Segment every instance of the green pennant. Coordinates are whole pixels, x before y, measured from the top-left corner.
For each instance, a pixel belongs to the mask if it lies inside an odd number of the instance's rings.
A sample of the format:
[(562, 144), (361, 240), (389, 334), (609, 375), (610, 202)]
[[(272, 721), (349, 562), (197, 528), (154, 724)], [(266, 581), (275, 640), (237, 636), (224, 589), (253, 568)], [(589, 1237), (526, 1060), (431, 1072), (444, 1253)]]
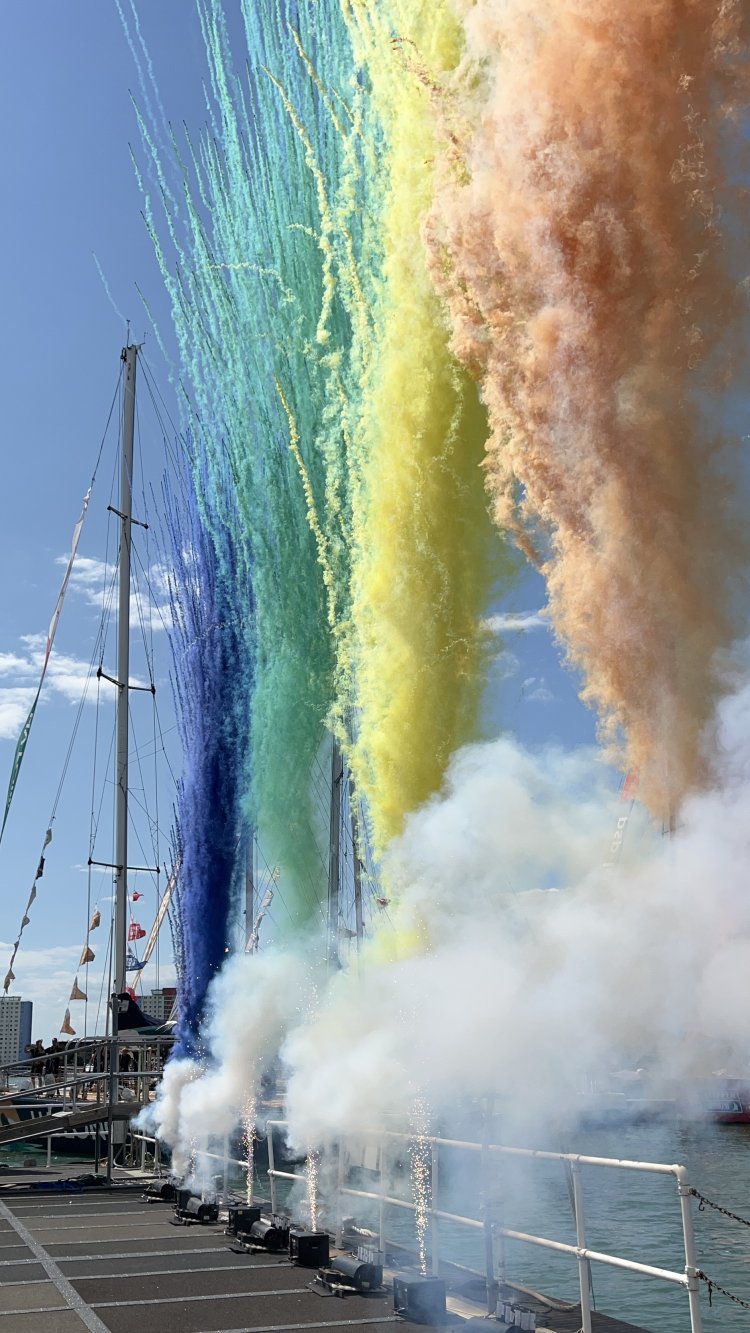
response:
[(4, 833), (9, 811), (12, 801), (27, 742), (41, 690), (41, 683), (18, 740), (14, 755), (6, 799), (5, 809), (3, 821), (0, 831), (0, 842)]

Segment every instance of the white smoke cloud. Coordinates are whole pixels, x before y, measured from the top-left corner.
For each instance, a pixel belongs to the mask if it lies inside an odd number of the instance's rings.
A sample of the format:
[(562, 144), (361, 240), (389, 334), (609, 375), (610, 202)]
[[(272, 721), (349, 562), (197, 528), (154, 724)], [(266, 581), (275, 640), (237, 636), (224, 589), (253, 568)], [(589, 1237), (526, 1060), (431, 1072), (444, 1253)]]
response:
[(266, 954), (234, 954), (211, 985), (203, 1038), (208, 1057), (202, 1062), (185, 1059), (170, 1062), (159, 1088), (156, 1102), (142, 1113), (140, 1121), (173, 1147), (173, 1163), (177, 1174), (185, 1174), (194, 1150), (204, 1139), (229, 1133), (238, 1125), (247, 1097), (258, 1094), (262, 1074), (277, 1055), (287, 1029), (299, 1021), (315, 1000), (317, 969), (301, 954), (270, 952)]
[[(591, 753), (530, 755), (510, 741), (471, 747), (454, 757), (445, 793), (416, 814), (390, 850), (386, 869), (397, 886), (396, 941), (406, 956), (334, 978), (314, 1022), (290, 1034), (284, 1053), (289, 1065), (288, 1107), (291, 1140), (297, 1145), (377, 1126), (393, 1111), (403, 1119), (417, 1090), (439, 1111), (492, 1088), (510, 1113), (527, 1125), (578, 1114), (582, 1089), (591, 1075), (646, 1061), (663, 1088), (669, 1079), (709, 1073), (719, 1064), (740, 1077), (750, 1070), (745, 1018), (750, 1002), (750, 897), (746, 884), (750, 795), (750, 686), (745, 685), (719, 708), (714, 743), (723, 776), (715, 789), (686, 803), (674, 839), (662, 840), (655, 830), (625, 842), (625, 857), (614, 868), (603, 865), (621, 807), (604, 788), (600, 767)], [(565, 892), (529, 892), (555, 879)]]
[(750, 1004), (750, 896), (746, 886), (750, 793), (750, 684), (743, 684), (721, 705), (710, 740), (718, 776), (715, 788), (686, 802), (673, 839), (663, 839), (642, 813), (634, 815), (616, 866), (606, 865), (624, 808), (612, 790), (612, 776), (593, 751), (550, 749), (531, 755), (510, 739), (467, 747), (454, 756), (443, 792), (410, 818), (402, 836), (391, 845), (383, 868), (392, 892), (391, 934), (384, 927), (368, 945), (364, 967), (335, 973), (323, 987), (299, 958), (280, 953), (233, 960), (214, 985), (207, 1039), (211, 1067), (181, 1090), (178, 1116), (169, 1123), (178, 1143), (233, 1127), (260, 1068), (280, 1045), (288, 1071), (287, 1108), (292, 1145), (300, 1149), (380, 1126), (391, 1115), (405, 1122), (417, 1094), (438, 1113), (492, 1089), (508, 1113), (530, 1128), (577, 1116), (589, 1076), (646, 1063), (665, 1089), (669, 1079), (708, 1073), (719, 1066), (739, 1076), (750, 1070), (745, 1018)]

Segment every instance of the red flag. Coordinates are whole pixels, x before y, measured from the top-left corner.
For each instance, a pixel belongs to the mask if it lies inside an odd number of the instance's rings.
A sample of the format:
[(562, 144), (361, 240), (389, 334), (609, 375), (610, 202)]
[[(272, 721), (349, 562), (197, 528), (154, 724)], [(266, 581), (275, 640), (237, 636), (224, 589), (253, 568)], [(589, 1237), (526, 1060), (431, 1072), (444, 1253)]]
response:
[(128, 931), (128, 941), (134, 941), (142, 939), (146, 936), (146, 931), (141, 927), (139, 923), (132, 921), (130, 924)]
[(126, 986), (125, 989), (126, 992), (135, 1002), (137, 998), (134, 988), (130, 986)]
[(140, 892), (134, 892), (132, 895), (132, 901), (137, 901), (144, 895)]

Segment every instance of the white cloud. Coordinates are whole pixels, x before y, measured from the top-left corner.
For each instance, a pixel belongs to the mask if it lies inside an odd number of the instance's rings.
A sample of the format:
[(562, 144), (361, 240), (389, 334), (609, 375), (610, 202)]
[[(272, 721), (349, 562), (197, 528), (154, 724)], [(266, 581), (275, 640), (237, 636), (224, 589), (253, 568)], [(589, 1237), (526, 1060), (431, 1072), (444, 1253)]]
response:
[(550, 703), (554, 698), (553, 692), (547, 687), (544, 677), (540, 678), (531, 676), (524, 680), (522, 687), (522, 695), (527, 701), (531, 702)]
[(496, 679), (502, 680), (509, 679), (517, 674), (520, 668), (520, 662), (517, 656), (508, 650), (504, 650), (495, 656), (492, 666), (493, 674)]
[[(93, 1034), (99, 1010), (98, 1031), (103, 1032), (106, 1019), (105, 1001), (99, 1006), (103, 977), (102, 966), (106, 951), (106, 937), (101, 930), (91, 935), (91, 946), (98, 955), (95, 965), (90, 966), (87, 980), (84, 968), (79, 967), (83, 941), (74, 944), (32, 948), (25, 948), (22, 941), (14, 968), (16, 978), (9, 993), (18, 995), (33, 1002), (33, 1036), (43, 1038), (46, 1042), (59, 1033), (65, 1009), (70, 1006), (72, 1025), (80, 1037), (84, 1031), (84, 1003), (70, 1002), (69, 997), (74, 978), (78, 975), (79, 984), (88, 994), (88, 1035)], [(175, 970), (173, 964), (161, 964), (159, 971), (159, 986), (175, 985)], [(143, 976), (143, 990), (147, 995), (157, 983), (153, 960)], [(13, 944), (0, 940), (0, 961), (10, 958)], [(82, 941), (85, 934), (85, 921), (82, 925)]]
[(16, 739), (22, 727), (32, 703), (36, 692), (36, 687), (13, 686), (0, 688), (0, 739)]
[(495, 633), (522, 632), (538, 629), (549, 629), (549, 623), (542, 611), (522, 611), (518, 612), (497, 613), (485, 618), (482, 622), (483, 627)]
[(0, 675), (11, 675), (25, 671), (28, 667), (28, 663), (26, 659), (14, 653), (0, 653)]
[[(24, 654), (7, 652), (0, 655), (0, 674), (9, 680), (9, 684), (0, 686), (0, 739), (15, 739), (20, 731), (36, 694), (44, 660), (46, 640), (43, 634), (21, 635), (20, 642), (24, 648)], [(41, 705), (48, 701), (50, 694), (76, 705), (80, 703), (91, 672), (90, 662), (72, 655), (57, 652), (53, 649), (48, 666), (40, 700)], [(115, 689), (102, 691), (102, 701), (115, 701)], [(145, 687), (147, 682), (132, 675), (129, 682), (134, 686)], [(89, 702), (96, 702), (96, 690), (90, 690), (87, 697)]]
[[(146, 632), (155, 632), (170, 627), (172, 616), (169, 595), (169, 573), (167, 567), (159, 563), (152, 564), (146, 576), (136, 561), (133, 567), (130, 624), (133, 629), (143, 626)], [(117, 577), (116, 566), (91, 557), (77, 556), (70, 577), (69, 590), (83, 597), (87, 604), (100, 612), (106, 604), (115, 605), (116, 595), (113, 590)], [(58, 556), (55, 563), (66, 567), (69, 556)]]

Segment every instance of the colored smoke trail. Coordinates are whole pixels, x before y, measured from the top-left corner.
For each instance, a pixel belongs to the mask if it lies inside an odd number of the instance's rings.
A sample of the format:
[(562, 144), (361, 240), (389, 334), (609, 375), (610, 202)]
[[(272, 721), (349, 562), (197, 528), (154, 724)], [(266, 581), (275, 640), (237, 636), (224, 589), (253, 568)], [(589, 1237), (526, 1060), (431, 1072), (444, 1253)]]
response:
[(446, 330), (416, 237), (432, 200), (435, 142), (425, 81), (410, 65), (414, 49), (437, 75), (454, 67), (459, 53), (459, 27), (449, 5), (414, 0), (374, 6), (353, 1), (345, 4), (356, 55), (366, 73), (371, 117), (369, 171), (375, 179), (381, 256), (367, 287), (372, 305), (372, 355), (367, 363), (357, 439), (359, 483), (354, 514), (353, 607), (358, 737), (353, 759), (358, 787), (366, 797), (378, 850), (402, 829), (406, 815), (439, 789), (448, 759), (455, 747), (475, 734), (483, 662), (479, 622), (493, 581), (502, 571), (500, 543), (491, 531), (479, 468), (488, 425), (475, 388), (448, 350)]
[[(342, 313), (330, 308), (328, 272), (321, 258), (320, 196), (303, 144), (279, 87), (264, 71), (273, 69), (301, 124), (314, 129), (329, 113), (290, 36), (283, 6), (262, 17), (251, 4), (242, 8), (253, 80), (247, 87), (234, 72), (223, 8), (212, 0), (199, 6), (208, 62), (212, 121), (208, 131), (182, 155), (173, 138), (167, 156), (184, 198), (178, 209), (153, 132), (141, 119), (142, 138), (157, 179), (162, 222), (141, 176), (147, 220), (170, 299), (184, 373), (194, 398), (205, 461), (207, 510), (221, 514), (222, 473), (216, 462), (227, 452), (255, 618), (249, 805), (252, 820), (261, 830), (268, 860), (280, 864), (285, 905), (295, 928), (317, 913), (324, 878), (316, 832), (310, 778), (332, 702), (332, 655), (325, 579), (309, 517), (325, 509), (326, 474), (316, 446), (322, 430), (333, 431), (326, 403), (323, 313), (332, 326)], [(313, 22), (306, 7), (312, 55), (324, 69), (336, 63), (341, 21)], [(337, 139), (328, 144), (321, 130), (314, 137), (330, 151), (327, 175), (336, 176)]]
[(196, 493), (187, 474), (180, 500), (168, 492), (166, 498), (171, 551), (170, 595), (173, 609), (171, 638), (178, 721), (183, 752), (183, 772), (177, 793), (176, 858), (179, 862), (175, 899), (179, 944), (179, 1012), (175, 1055), (195, 1054), (208, 985), (223, 962), (237, 931), (237, 914), (246, 848), (241, 809), (248, 788), (247, 755), (253, 658), (246, 647), (253, 620), (227, 510), (223, 523), (216, 522), (216, 514), (199, 513)]
[[(144, 144), (155, 166), (167, 235), (146, 192), (147, 218), (172, 304), (182, 361), (196, 402), (208, 456), (209, 490), (216, 487), (212, 459), (225, 441), (233, 470), (255, 604), (257, 649), (252, 708), (252, 814), (270, 856), (293, 882), (298, 922), (313, 912), (322, 888), (309, 786), (325, 720), (340, 734), (368, 808), (376, 846), (381, 849), (402, 826), (406, 814), (438, 788), (451, 750), (475, 734), (483, 648), (480, 621), (493, 579), (501, 572), (501, 545), (489, 522), (479, 468), (487, 427), (475, 386), (447, 349), (447, 334), (416, 237), (432, 196), (433, 134), (424, 79), (405, 52), (419, 41), (439, 71), (456, 63), (459, 29), (447, 5), (397, 4), (383, 16), (365, 6), (284, 2), (268, 11), (245, 2), (242, 9), (251, 76), (247, 87), (235, 71), (222, 7), (210, 0), (199, 6), (209, 67), (214, 123), (183, 160), (172, 145), (181, 190), (169, 186), (154, 136), (141, 121)], [(404, 34), (400, 54), (392, 45), (394, 30)], [(174, 201), (185, 195), (184, 218)]]
[(467, 54), (432, 99), (443, 134), (441, 180), (426, 233), (435, 283), (448, 300), (453, 324), (452, 348), (480, 382), (491, 425), (486, 471), (497, 520), (544, 569), (555, 630), (584, 678), (583, 697), (599, 711), (604, 738), (616, 747), (625, 737), (626, 763), (640, 772), (640, 795), (664, 818), (705, 776), (700, 739), (718, 690), (715, 653), (732, 640), (732, 583), (744, 554), (731, 499), (739, 468), (716, 401), (733, 374), (740, 389), (735, 353), (745, 329), (745, 300), (736, 248), (747, 231), (736, 182), (742, 133), (735, 109), (748, 84), (747, 5), (706, 0), (629, 0), (614, 7), (599, 0), (556, 0), (529, 6), (526, 0), (481, 0), (463, 9)]

